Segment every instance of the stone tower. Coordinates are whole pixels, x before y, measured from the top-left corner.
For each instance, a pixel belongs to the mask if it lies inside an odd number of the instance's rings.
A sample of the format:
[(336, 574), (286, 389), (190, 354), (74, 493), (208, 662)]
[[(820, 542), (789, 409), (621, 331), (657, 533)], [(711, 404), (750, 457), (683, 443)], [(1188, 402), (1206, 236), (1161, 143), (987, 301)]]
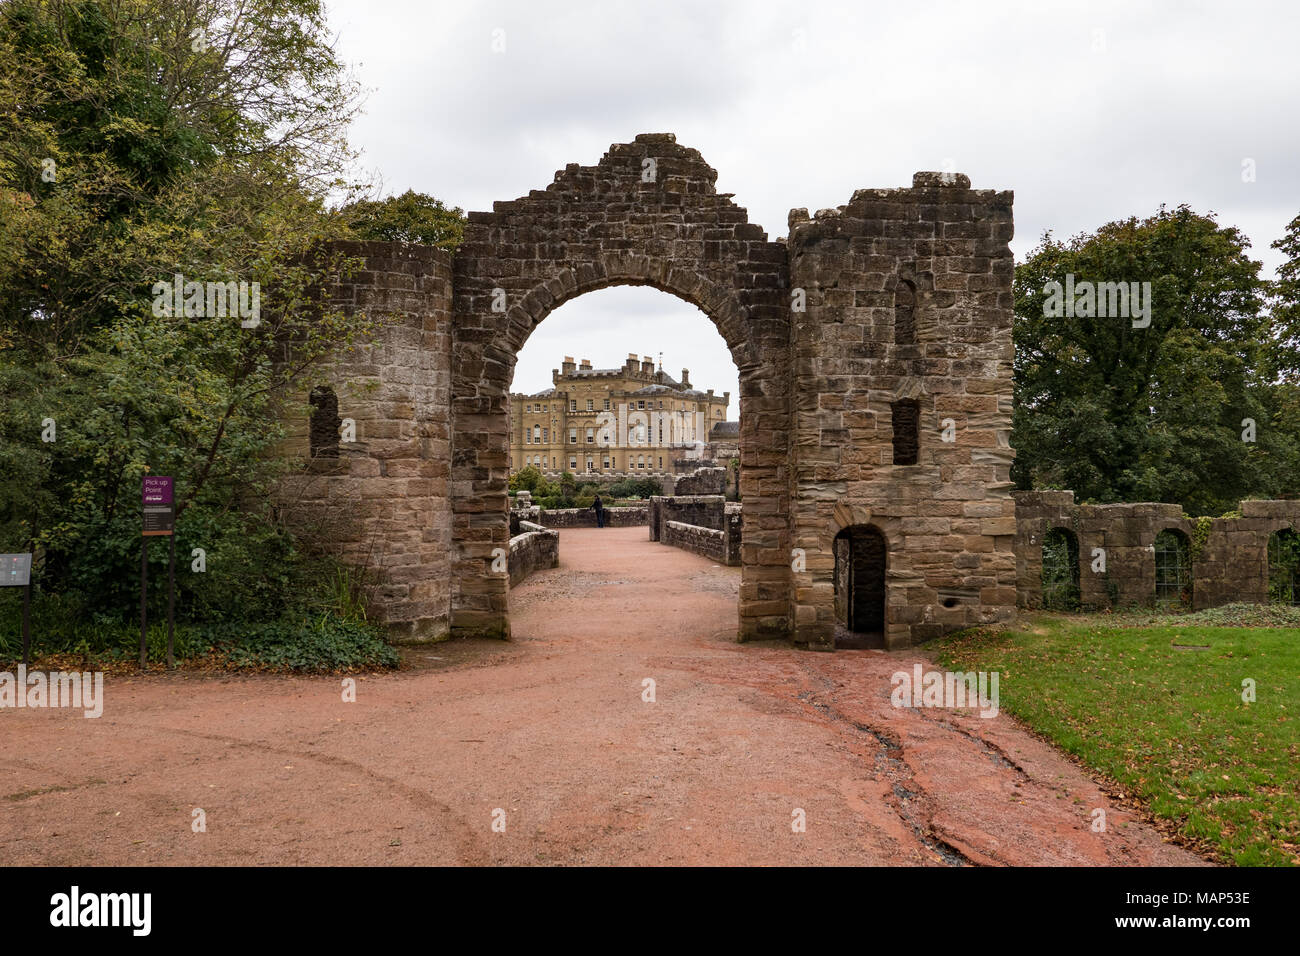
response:
[[(884, 605), (876, 612), (886, 647), (908, 646), (957, 628), (1011, 618), (1016, 599), (1015, 515), (1009, 476), (1012, 387), (1012, 193), (973, 189), (964, 174), (917, 172), (911, 189), (859, 189), (847, 205), (809, 217), (804, 209), (790, 213), (788, 247), (793, 314), (792, 353), (791, 491), (794, 568), (795, 640), (812, 648), (832, 648), (836, 626), (837, 554), (842, 588), (854, 570), (884, 574), (875, 586), (859, 582), (859, 593)], [(855, 535), (880, 543), (876, 557), (852, 558), (845, 540)]]

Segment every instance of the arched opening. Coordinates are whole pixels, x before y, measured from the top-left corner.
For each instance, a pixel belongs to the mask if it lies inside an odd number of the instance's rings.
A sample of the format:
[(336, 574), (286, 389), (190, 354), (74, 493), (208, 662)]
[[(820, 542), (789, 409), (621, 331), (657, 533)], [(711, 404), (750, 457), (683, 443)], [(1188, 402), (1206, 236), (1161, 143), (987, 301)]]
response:
[(918, 463), (919, 453), (919, 402), (915, 399), (904, 399), (891, 404), (892, 420), (893, 464), (898, 465), (914, 465)]
[(915, 315), (916, 291), (915, 285), (907, 280), (900, 280), (897, 284), (895, 291), (894, 322), (894, 336), (895, 344), (908, 346), (916, 344), (917, 338)]
[(309, 429), (309, 451), (311, 459), (338, 459), (339, 453), (341, 419), (338, 413), (338, 399), (333, 389), (328, 386), (318, 386), (313, 388), (309, 396), (309, 403), (311, 407)]
[[(674, 295), (649, 286), (616, 285), (584, 293), (557, 306), (540, 321), (516, 355), (509, 388), (511, 489), (518, 485), (517, 472), (540, 456), (542, 478), (553, 482), (569, 471), (587, 491), (579, 507), (597, 490), (627, 481), (639, 481), (636, 489), (619, 488), (616, 497), (638, 499), (671, 492), (676, 480), (701, 468), (726, 467), (739, 443), (739, 384), (736, 364), (726, 343), (702, 309)], [(731, 422), (733, 442), (715, 441), (714, 428)]]
[(853, 525), (841, 530), (835, 537), (833, 544), (835, 561), (834, 578), (836, 626), (835, 647), (885, 647), (888, 548), (885, 536), (877, 529), (868, 525)]
[(1291, 529), (1282, 529), (1270, 535), (1268, 543), (1269, 601), (1277, 604), (1300, 605), (1300, 534)]
[(1041, 579), (1043, 608), (1049, 610), (1073, 611), (1078, 609), (1080, 604), (1080, 577), (1078, 540), (1073, 532), (1064, 528), (1053, 528), (1045, 535), (1042, 547), (1042, 562)]
[[(652, 286), (615, 285), (576, 295), (547, 312), (515, 355), (509, 389), (510, 447), (507, 486), (511, 516), (559, 532), (552, 543), (561, 573), (598, 574), (612, 564), (619, 567), (630, 594), (652, 582), (655, 566), (684, 563), (667, 548), (698, 554), (701, 589), (715, 595), (734, 587), (738, 607), (742, 523), (739, 506), (725, 498), (729, 463), (740, 456), (739, 372), (726, 341), (701, 307)], [(513, 555), (526, 544), (517, 531), (509, 551)], [(538, 456), (553, 467), (528, 467)]]
[(1165, 529), (1157, 535), (1154, 543), (1155, 565), (1155, 603), (1162, 607), (1191, 607), (1193, 599), (1193, 581), (1189, 539), (1184, 533), (1175, 529)]
[(543, 189), (468, 215), (463, 241), (452, 264), (451, 467), (449, 477), (453, 550), (450, 603), (452, 635), (509, 637), (508, 580), (493, 566), (509, 542), (506, 520), (511, 449), (510, 394), (518, 355), (544, 320), (565, 303), (610, 287), (647, 286), (699, 307), (720, 334), (739, 373), (742, 462), (740, 482), (745, 519), (737, 634), (740, 640), (789, 634), (794, 626), (788, 507), (788, 432), (791, 323), (788, 255), (729, 196), (715, 192), (716, 172), (694, 151), (678, 145), (670, 134), (644, 134), (631, 143), (613, 145), (596, 166), (568, 165)]

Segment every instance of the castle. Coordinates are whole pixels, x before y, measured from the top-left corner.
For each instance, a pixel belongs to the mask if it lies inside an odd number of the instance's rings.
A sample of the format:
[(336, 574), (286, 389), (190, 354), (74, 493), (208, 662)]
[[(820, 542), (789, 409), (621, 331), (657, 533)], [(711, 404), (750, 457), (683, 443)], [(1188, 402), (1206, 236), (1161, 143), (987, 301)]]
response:
[(651, 358), (630, 353), (621, 368), (593, 368), (587, 358), (576, 364), (568, 355), (552, 374), (553, 387), (531, 395), (510, 394), (510, 473), (531, 465), (546, 474), (645, 476), (688, 473), (702, 463), (712, 427), (725, 421), (731, 393), (716, 396), (713, 390), (702, 391), (691, 387), (688, 369), (682, 369), (680, 382), (655, 367)]

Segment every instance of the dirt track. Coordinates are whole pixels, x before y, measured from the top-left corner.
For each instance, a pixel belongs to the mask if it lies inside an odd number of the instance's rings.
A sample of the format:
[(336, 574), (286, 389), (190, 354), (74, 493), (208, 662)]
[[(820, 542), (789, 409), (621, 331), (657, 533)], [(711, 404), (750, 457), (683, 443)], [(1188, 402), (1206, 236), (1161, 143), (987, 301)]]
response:
[[(645, 528), (563, 530), (560, 568), (538, 574), (512, 592), (513, 643), (453, 642), (412, 651), (413, 670), (358, 680), (356, 703), (343, 703), (339, 678), (107, 678), (105, 712), (99, 720), (60, 710), (0, 710), (0, 859), (7, 864), (963, 864), (1195, 864), (1201, 862), (1107, 799), (1080, 769), (1001, 715), (890, 707), (890, 675), (926, 658), (878, 651), (800, 652), (785, 644), (735, 645), (737, 571), (647, 540)], [(1092, 809), (1107, 810), (1106, 832), (1091, 832)], [(191, 832), (195, 808), (205, 811), (207, 831)], [(805, 811), (806, 833), (791, 832), (795, 809)], [(644, 678), (655, 680), (655, 703), (642, 701)], [(505, 833), (493, 832), (493, 811), (504, 810)]]

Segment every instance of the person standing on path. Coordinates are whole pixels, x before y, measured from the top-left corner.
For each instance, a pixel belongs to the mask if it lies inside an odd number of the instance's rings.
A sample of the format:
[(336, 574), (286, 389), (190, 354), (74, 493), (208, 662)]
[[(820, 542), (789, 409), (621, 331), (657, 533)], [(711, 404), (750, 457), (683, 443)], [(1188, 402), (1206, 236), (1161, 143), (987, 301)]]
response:
[(596, 494), (593, 505), (595, 513), (598, 528), (604, 528), (604, 508), (600, 497)]

